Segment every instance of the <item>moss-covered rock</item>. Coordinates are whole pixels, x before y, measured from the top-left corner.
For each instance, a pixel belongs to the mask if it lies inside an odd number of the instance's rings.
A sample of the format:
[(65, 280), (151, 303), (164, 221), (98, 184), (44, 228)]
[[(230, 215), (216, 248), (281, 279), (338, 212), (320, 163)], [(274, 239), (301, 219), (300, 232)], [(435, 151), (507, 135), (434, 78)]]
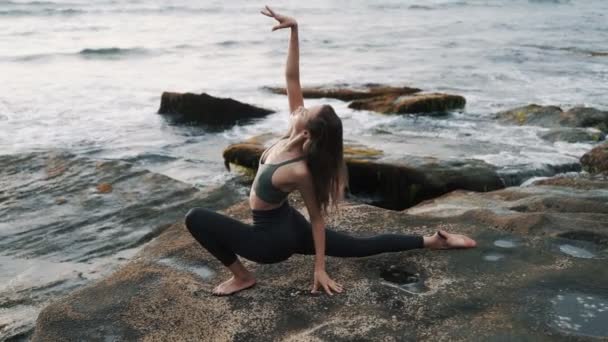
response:
[[(400, 87), (378, 84), (373, 84), (369, 83), (359, 87), (355, 86), (343, 85), (345, 84), (330, 86), (306, 87), (302, 88), (303, 98), (333, 98), (345, 101), (349, 101), (387, 95), (396, 95), (396, 96), (412, 94), (422, 91), (418, 88), (404, 87)], [(263, 88), (276, 94), (286, 95), (286, 89), (283, 87), (265, 87)]]
[(425, 93), (403, 96), (390, 94), (371, 98), (354, 101), (349, 105), (349, 108), (361, 110), (369, 110), (389, 114), (419, 114), (442, 113), (463, 108), (466, 103), (465, 97), (455, 95), (436, 93)]
[[(457, 95), (434, 93), (430, 93), (418, 94), (421, 90), (417, 88), (403, 87), (397, 87), (379, 84), (373, 84), (369, 83), (359, 87), (345, 85), (310, 87), (302, 89), (304, 98), (333, 98), (345, 101), (353, 101), (349, 104), (349, 108), (360, 110), (368, 110), (375, 111), (387, 114), (406, 114), (439, 113), (463, 108), (467, 102), (464, 97)], [(286, 94), (285, 88), (279, 87), (265, 87), (265, 89), (277, 94)]]
[[(341, 206), (341, 214), (327, 219), (334, 229), (361, 235), (381, 232), (429, 234), (440, 228), (466, 233), (477, 240), (479, 247), (467, 250), (438, 252), (423, 250), (384, 254), (362, 258), (327, 258), (327, 272), (345, 286), (344, 293), (332, 296), (309, 294), (312, 278), (313, 256), (295, 255), (285, 262), (267, 265), (244, 262), (259, 278), (256, 287), (229, 297), (215, 297), (210, 294), (215, 285), (229, 276), (229, 272), (194, 240), (181, 222), (176, 223), (148, 245), (127, 265), (109, 277), (57, 300), (43, 310), (37, 320), (34, 341), (97, 340), (296, 341), (399, 341), (406, 340), (429, 341), (511, 340), (534, 341), (589, 341), (608, 337), (605, 308), (608, 302), (606, 262), (608, 243), (608, 199), (606, 193), (555, 186), (512, 187), (490, 193), (455, 192), (403, 212), (389, 211), (366, 205), (346, 203)], [(251, 223), (248, 205), (244, 202), (223, 211), (226, 215)], [(302, 200), (292, 195), (290, 201), (302, 211)]]
[[(479, 160), (438, 160), (433, 158), (407, 157), (396, 158), (383, 155), (382, 151), (358, 145), (351, 146), (347, 144), (345, 148), (345, 160), (348, 168), (349, 178), (349, 189), (352, 194), (363, 196), (371, 200), (374, 205), (397, 210), (410, 207), (424, 200), (436, 197), (451, 191), (458, 189), (478, 191), (489, 191), (503, 188), (504, 184), (496, 171), (495, 167)], [(256, 171), (264, 146), (272, 136), (265, 136), (250, 139), (245, 143), (229, 145), (224, 151), (223, 155), (227, 168), (231, 164), (239, 165)]]
[(560, 107), (554, 106), (543, 106), (533, 104), (497, 113), (496, 118), (502, 121), (522, 125), (532, 125), (546, 127), (580, 127), (584, 128), (589, 127), (595, 128), (605, 133), (608, 132), (608, 111), (602, 111), (594, 108), (586, 107), (574, 107), (567, 111), (563, 111)]
[(580, 160), (583, 167), (586, 171), (593, 173), (608, 173), (608, 143), (604, 143), (594, 148), (590, 151), (583, 155)]
[(188, 93), (162, 92), (160, 108), (157, 113), (168, 115), (173, 120), (179, 122), (194, 122), (207, 125), (231, 125), (241, 121), (266, 116), (274, 111), (247, 104), (228, 98), (222, 98), (214, 97), (205, 93), (198, 94)]

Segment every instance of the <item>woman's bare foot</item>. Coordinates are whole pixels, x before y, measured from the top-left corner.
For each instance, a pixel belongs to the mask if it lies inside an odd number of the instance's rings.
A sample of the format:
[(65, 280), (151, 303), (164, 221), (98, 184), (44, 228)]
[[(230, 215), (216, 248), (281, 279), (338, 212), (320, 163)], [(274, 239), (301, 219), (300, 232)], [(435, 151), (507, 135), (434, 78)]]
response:
[(242, 278), (237, 278), (233, 276), (231, 278), (215, 287), (212, 293), (218, 296), (225, 296), (230, 295), (243, 290), (250, 288), (256, 284), (256, 281), (254, 277)]
[(476, 246), (476, 241), (464, 235), (458, 234), (452, 234), (442, 230), (438, 230), (435, 234), (429, 237), (424, 237), (424, 247), (432, 249), (446, 249), (467, 248), (471, 248)]

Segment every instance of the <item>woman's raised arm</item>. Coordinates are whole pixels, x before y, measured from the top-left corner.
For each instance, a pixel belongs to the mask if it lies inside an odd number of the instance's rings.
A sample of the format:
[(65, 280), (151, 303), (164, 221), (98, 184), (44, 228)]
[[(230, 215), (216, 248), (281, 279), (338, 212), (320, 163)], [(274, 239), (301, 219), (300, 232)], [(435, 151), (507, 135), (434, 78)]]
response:
[(298, 107), (303, 106), (303, 97), (300, 83), (299, 66), (299, 48), (298, 25), (295, 19), (290, 17), (279, 14), (275, 12), (267, 6), (260, 12), (263, 14), (276, 19), (280, 23), (273, 27), (272, 31), (284, 28), (291, 28), (291, 33), (289, 43), (285, 74), (287, 95), (289, 101), (290, 113), (293, 113)]

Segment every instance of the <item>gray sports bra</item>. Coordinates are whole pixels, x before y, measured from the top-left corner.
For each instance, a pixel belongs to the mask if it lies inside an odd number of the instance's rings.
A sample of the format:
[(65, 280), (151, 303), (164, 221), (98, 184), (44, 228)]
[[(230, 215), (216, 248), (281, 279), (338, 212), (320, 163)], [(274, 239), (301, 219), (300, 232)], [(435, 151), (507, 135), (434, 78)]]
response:
[(263, 154), (260, 158), (258, 170), (254, 180), (253, 185), (256, 195), (267, 203), (275, 204), (279, 204), (287, 197), (289, 193), (284, 192), (277, 188), (272, 183), (272, 176), (278, 167), (297, 161), (305, 159), (307, 156), (303, 156), (291, 159), (275, 164), (269, 164), (262, 162)]

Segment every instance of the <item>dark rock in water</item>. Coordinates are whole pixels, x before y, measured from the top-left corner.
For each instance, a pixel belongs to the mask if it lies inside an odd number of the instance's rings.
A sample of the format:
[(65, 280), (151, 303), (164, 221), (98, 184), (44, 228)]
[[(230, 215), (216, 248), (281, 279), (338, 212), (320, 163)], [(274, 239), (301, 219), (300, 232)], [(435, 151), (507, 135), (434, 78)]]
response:
[[(354, 86), (343, 85), (311, 87), (306, 87), (302, 88), (303, 98), (333, 98), (345, 101), (349, 101), (387, 95), (393, 95), (397, 96), (413, 94), (421, 91), (420, 89), (408, 87), (397, 87), (379, 84), (366, 84), (360, 87)], [(286, 89), (282, 87), (265, 87), (263, 88), (277, 94), (286, 95)]]
[(425, 200), (437, 197), (454, 190), (461, 189), (476, 191), (490, 191), (503, 188), (504, 184), (494, 167), (480, 160), (446, 161), (410, 157), (399, 160), (371, 161), (356, 158), (346, 159), (349, 173), (349, 188), (352, 194), (356, 195), (371, 196), (377, 198), (372, 204), (385, 208), (399, 210), (411, 207)]
[[(551, 127), (557, 125), (555, 122), (563, 112), (561, 108), (556, 106), (542, 106), (534, 104), (529, 105), (512, 109), (497, 113), (496, 117), (505, 121), (521, 125), (528, 124)], [(548, 121), (550, 124), (546, 125)]]
[(464, 108), (466, 101), (464, 97), (457, 95), (434, 93), (426, 93), (424, 94), (418, 94), (403, 96), (390, 94), (372, 98), (353, 101), (349, 106), (349, 108), (361, 110), (370, 110), (388, 114), (401, 114), (444, 113), (448, 111)]
[(604, 143), (594, 148), (590, 151), (583, 155), (580, 160), (582, 165), (584, 169), (591, 173), (608, 173), (608, 143)]
[(584, 142), (596, 142), (601, 141), (605, 139), (605, 134), (602, 132), (594, 129), (580, 128), (553, 128), (547, 132), (544, 132), (538, 135), (541, 138), (552, 142), (563, 141), (571, 143)]
[(259, 160), (265, 148), (263, 145), (252, 143), (240, 143), (236, 144), (233, 144), (224, 149), (223, 154), (224, 162), (227, 169), (230, 169), (230, 164), (241, 166), (255, 170), (257, 170), (259, 164)]
[(608, 57), (608, 52), (592, 51), (590, 52), (591, 56), (598, 57)]
[(274, 111), (257, 107), (228, 98), (220, 98), (211, 96), (205, 93), (198, 94), (188, 93), (162, 92), (160, 108), (157, 113), (170, 115), (171, 118), (179, 122), (195, 122), (210, 125), (231, 125), (241, 121), (255, 118), (264, 117)]
[[(362, 147), (346, 145), (345, 150), (345, 159), (349, 174), (349, 189), (352, 194), (375, 198), (372, 203), (381, 207), (399, 210), (410, 207), (424, 200), (436, 197), (456, 189), (463, 189), (477, 191), (489, 191), (503, 188), (504, 184), (493, 166), (479, 160), (445, 161), (432, 158), (408, 157), (402, 157), (398, 159), (389, 159), (383, 156), (381, 151)], [(231, 163), (256, 171), (264, 146), (263, 139), (254, 138), (242, 143), (228, 146), (224, 151), (223, 155), (227, 168)], [(265, 136), (266, 141), (271, 136)]]
[(584, 128), (589, 127), (595, 128), (605, 133), (608, 132), (608, 111), (602, 111), (594, 108), (586, 107), (574, 107), (567, 111), (563, 111), (560, 107), (554, 106), (543, 106), (533, 104), (497, 113), (496, 118), (502, 121), (522, 125), (532, 125), (546, 127), (580, 127)]
[[(328, 273), (346, 287), (344, 293), (332, 296), (309, 294), (312, 272), (313, 257), (297, 255), (282, 263), (265, 265), (243, 261), (258, 277), (258, 286), (229, 297), (214, 297), (211, 293), (214, 286), (229, 276), (229, 272), (194, 240), (180, 221), (161, 234), (124, 267), (109, 277), (57, 300), (42, 311), (37, 320), (34, 341), (110, 339), (121, 340), (156, 340), (337, 341), (372, 340), (467, 341), (471, 339), (487, 341), (580, 341), (608, 337), (604, 322), (608, 306), (606, 259), (573, 257), (553, 248), (549, 242), (555, 236), (573, 230), (605, 235), (608, 224), (608, 194), (556, 186), (535, 186), (527, 188), (511, 188), (488, 193), (456, 192), (401, 213), (366, 205), (346, 203), (341, 206), (343, 214), (330, 217), (327, 224), (342, 231), (362, 235), (380, 232), (430, 234), (440, 228), (464, 233), (476, 239), (479, 247), (467, 250), (439, 251), (416, 250), (398, 253), (389, 253), (363, 258), (328, 258)], [(244, 202), (223, 211), (226, 215), (251, 223), (248, 205)], [(184, 265), (202, 265), (214, 271), (211, 278), (201, 277)], [(411, 293), (400, 288), (418, 282), (424, 283), (425, 293)], [(514, 248), (496, 247), (494, 240), (519, 241)], [(302, 200), (291, 194), (290, 200), (295, 207), (304, 210)]]

